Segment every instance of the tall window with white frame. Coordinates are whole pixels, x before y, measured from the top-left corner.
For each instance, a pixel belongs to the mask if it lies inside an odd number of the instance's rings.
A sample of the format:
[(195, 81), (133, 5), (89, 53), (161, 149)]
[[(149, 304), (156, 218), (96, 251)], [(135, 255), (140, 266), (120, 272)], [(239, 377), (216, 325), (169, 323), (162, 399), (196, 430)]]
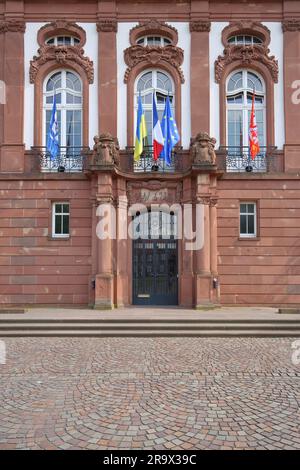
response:
[(257, 206), (255, 202), (242, 201), (244, 202), (240, 202), (240, 238), (250, 238), (257, 237)]
[(56, 95), (57, 112), (57, 116), (59, 132), (59, 147), (68, 155), (73, 155), (76, 148), (78, 153), (78, 148), (82, 146), (82, 82), (80, 78), (75, 72), (66, 70), (56, 71), (46, 78), (44, 82), (43, 99), (43, 133), (44, 145), (46, 145), (53, 104), (54, 95)]
[(69, 202), (63, 201), (61, 202), (54, 202), (52, 205), (52, 238), (68, 238), (70, 235), (70, 206)]
[[(265, 84), (263, 78), (253, 71), (244, 69), (232, 72), (229, 76), (226, 85), (226, 116), (227, 144), (229, 155), (236, 156), (245, 157), (249, 156), (249, 128), (252, 104), (253, 94), (255, 92), (255, 112), (258, 131), (258, 136), (261, 153), (263, 153), (263, 147), (266, 146), (266, 93)], [(232, 160), (232, 165), (234, 170), (234, 163)], [(240, 169), (237, 161), (237, 164), (237, 169)], [(260, 160), (260, 164), (265, 163)]]
[(147, 128), (148, 145), (152, 145), (153, 114), (152, 106), (152, 96), (155, 95), (159, 120), (161, 120), (164, 111), (166, 99), (169, 94), (169, 97), (173, 113), (175, 112), (174, 108), (175, 104), (174, 95), (174, 85), (172, 79), (166, 72), (159, 70), (147, 70), (138, 76), (135, 85), (135, 99), (134, 101), (135, 105), (134, 114), (135, 118), (134, 131), (134, 136), (135, 134), (138, 99), (139, 94), (141, 95)]

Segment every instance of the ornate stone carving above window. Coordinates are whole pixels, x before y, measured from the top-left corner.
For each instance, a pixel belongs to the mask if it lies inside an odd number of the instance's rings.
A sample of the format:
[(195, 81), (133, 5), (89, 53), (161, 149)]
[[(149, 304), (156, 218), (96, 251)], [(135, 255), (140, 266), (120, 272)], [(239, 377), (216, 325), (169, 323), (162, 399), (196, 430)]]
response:
[(130, 73), (134, 67), (138, 65), (142, 62), (149, 65), (158, 67), (166, 62), (175, 69), (180, 79), (181, 84), (185, 81), (181, 67), (184, 57), (183, 49), (170, 45), (166, 47), (150, 46), (142, 46), (138, 45), (127, 48), (124, 52), (124, 59), (127, 66), (124, 78), (124, 82), (127, 83)]
[[(266, 27), (260, 23), (245, 21), (241, 21), (241, 22), (229, 24), (222, 32), (222, 41), (225, 47), (222, 57), (220, 54), (215, 62), (215, 82), (220, 83), (227, 67), (236, 61), (237, 66), (255, 67), (256, 64), (263, 64), (268, 70), (273, 81), (273, 82), (278, 83), (278, 62), (275, 57), (269, 55), (270, 51), (268, 47), (270, 40), (270, 33), (267, 27)], [(234, 44), (229, 42), (229, 38), (241, 35), (247, 35), (254, 36), (263, 42), (260, 44), (252, 44), (248, 45), (242, 44)]]
[(26, 27), (26, 25), (24, 21), (17, 19), (12, 19), (8, 20), (0, 21), (0, 33), (13, 32), (18, 32), (25, 33)]
[(282, 28), (283, 32), (293, 32), (300, 31), (300, 19), (293, 19), (289, 20), (284, 20), (282, 23)]
[[(70, 23), (65, 21), (59, 21), (45, 25), (38, 31), (38, 40), (40, 47), (38, 50), (38, 55), (33, 57), (33, 60), (30, 61), (30, 69), (29, 73), (30, 77), (30, 83), (35, 83), (37, 75), (41, 67), (45, 64), (55, 63), (63, 67), (71, 66), (75, 64), (83, 69), (86, 74), (89, 83), (93, 83), (94, 79), (94, 70), (93, 63), (88, 57), (84, 56), (84, 51), (82, 47), (85, 43), (86, 39), (85, 33), (83, 29), (74, 23)], [(79, 39), (78, 45), (60, 45), (46, 44), (45, 42), (48, 38), (61, 35), (69, 35)]]
[(133, 46), (137, 44), (137, 40), (142, 37), (147, 36), (162, 36), (167, 38), (171, 40), (171, 45), (176, 46), (178, 42), (178, 33), (176, 29), (172, 26), (164, 22), (159, 21), (155, 19), (153, 19), (138, 24), (138, 25), (131, 29), (130, 34), (130, 44)]

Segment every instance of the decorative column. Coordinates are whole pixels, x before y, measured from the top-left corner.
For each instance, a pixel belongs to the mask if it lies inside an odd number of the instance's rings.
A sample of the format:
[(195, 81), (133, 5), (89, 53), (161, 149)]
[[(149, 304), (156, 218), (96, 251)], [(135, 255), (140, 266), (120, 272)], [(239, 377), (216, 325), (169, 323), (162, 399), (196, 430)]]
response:
[(185, 178), (183, 182), (182, 212), (181, 219), (181, 233), (178, 234), (182, 236), (178, 240), (179, 247), (178, 254), (180, 260), (179, 267), (179, 305), (183, 307), (193, 307), (194, 305), (193, 298), (194, 300), (193, 275), (193, 255), (194, 253), (189, 246), (192, 242), (190, 234), (193, 230), (194, 206), (192, 199), (192, 186), (190, 178)]
[(115, 136), (117, 135), (117, 72), (116, 43), (117, 23), (117, 19), (109, 19), (100, 19), (97, 24), (98, 38), (98, 93), (99, 125), (100, 131), (104, 130)]
[(3, 67), (1, 79), (6, 84), (6, 104), (0, 106), (3, 107), (2, 114), (3, 117), (2, 124), (0, 148), (1, 155), (0, 162), (0, 171), (5, 172), (24, 172), (23, 120), (24, 84), (24, 42), (25, 22), (19, 19), (10, 18), (0, 21), (0, 33), (3, 51)]
[(127, 212), (128, 204), (126, 192), (126, 180), (123, 178), (118, 178), (118, 196), (116, 212), (117, 220), (116, 247), (115, 285), (116, 287), (116, 298), (117, 308), (129, 304), (128, 293), (128, 284), (129, 280), (128, 269), (128, 262), (127, 258), (128, 254), (128, 231)]
[(209, 35), (211, 24), (209, 21), (203, 20), (191, 20), (190, 24), (191, 40), (190, 82), (191, 104), (191, 131), (192, 135), (196, 135), (201, 128), (209, 133), (210, 112), (209, 91), (210, 88), (209, 83)]
[[(283, 54), (284, 66), (284, 95), (285, 117), (285, 130), (284, 165), (285, 171), (290, 172), (299, 171), (300, 167), (300, 135), (299, 131), (300, 109), (300, 19), (295, 20), (291, 19), (283, 20), (282, 26), (284, 34), (284, 50)], [(292, 2), (295, 4), (298, 2)]]
[[(98, 205), (96, 214), (102, 218), (99, 222), (102, 228), (97, 227), (97, 238), (98, 236), (97, 251), (98, 267), (95, 279), (95, 300), (94, 309), (112, 309), (114, 306), (114, 291), (113, 260), (113, 245), (114, 239), (113, 235), (114, 229), (114, 217), (115, 211), (113, 205), (113, 200), (112, 195), (102, 193), (97, 196)], [(104, 173), (102, 174), (98, 173), (98, 183), (99, 189), (102, 185), (111, 186), (111, 175)], [(102, 235), (104, 230), (110, 233), (104, 238), (99, 238), (100, 233)], [(105, 217), (105, 223), (102, 221)]]

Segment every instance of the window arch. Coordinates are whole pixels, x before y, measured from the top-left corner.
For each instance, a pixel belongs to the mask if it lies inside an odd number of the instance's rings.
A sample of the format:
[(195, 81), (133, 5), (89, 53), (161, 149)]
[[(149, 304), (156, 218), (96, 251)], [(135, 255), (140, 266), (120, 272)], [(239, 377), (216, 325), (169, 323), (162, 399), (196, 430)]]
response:
[(258, 131), (259, 142), (261, 147), (266, 145), (266, 89), (264, 80), (258, 73), (251, 70), (242, 69), (233, 71), (228, 77), (226, 83), (226, 144), (230, 147), (241, 147), (249, 145), (249, 127), (251, 110), (252, 104), (253, 92), (255, 89), (255, 112)]
[(43, 92), (43, 144), (46, 145), (47, 136), (53, 104), (54, 94), (56, 95), (57, 115), (59, 131), (59, 145), (66, 148), (72, 154), (72, 148), (82, 146), (83, 136), (82, 137), (83, 119), (82, 115), (83, 111), (83, 87), (81, 77), (73, 71), (67, 70), (56, 70), (46, 77), (44, 81)]
[(168, 73), (159, 69), (150, 69), (142, 72), (137, 78), (135, 82), (134, 99), (134, 117), (135, 115), (134, 130), (136, 125), (137, 108), (138, 104), (138, 96), (141, 95), (147, 128), (148, 144), (152, 146), (153, 113), (152, 104), (153, 103), (152, 96), (155, 95), (159, 119), (161, 120), (164, 110), (167, 96), (169, 96), (170, 101), (173, 112), (175, 113), (175, 93), (173, 80)]

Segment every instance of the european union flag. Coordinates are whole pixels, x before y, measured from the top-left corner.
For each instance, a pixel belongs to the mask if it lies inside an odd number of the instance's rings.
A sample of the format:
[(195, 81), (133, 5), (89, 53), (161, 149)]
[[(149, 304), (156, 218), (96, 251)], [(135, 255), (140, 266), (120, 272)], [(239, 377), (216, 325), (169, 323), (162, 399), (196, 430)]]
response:
[(55, 96), (54, 94), (52, 111), (50, 121), (48, 134), (47, 139), (47, 150), (50, 154), (51, 159), (52, 158), (56, 158), (59, 152), (59, 145), (58, 124), (57, 120), (56, 99), (56, 94)]
[(171, 165), (171, 153), (173, 148), (180, 139), (180, 138), (175, 120), (173, 116), (172, 110), (170, 104), (169, 95), (167, 98), (164, 112), (161, 125), (163, 137), (164, 137), (164, 147), (161, 153), (161, 157), (164, 158), (167, 165)]

